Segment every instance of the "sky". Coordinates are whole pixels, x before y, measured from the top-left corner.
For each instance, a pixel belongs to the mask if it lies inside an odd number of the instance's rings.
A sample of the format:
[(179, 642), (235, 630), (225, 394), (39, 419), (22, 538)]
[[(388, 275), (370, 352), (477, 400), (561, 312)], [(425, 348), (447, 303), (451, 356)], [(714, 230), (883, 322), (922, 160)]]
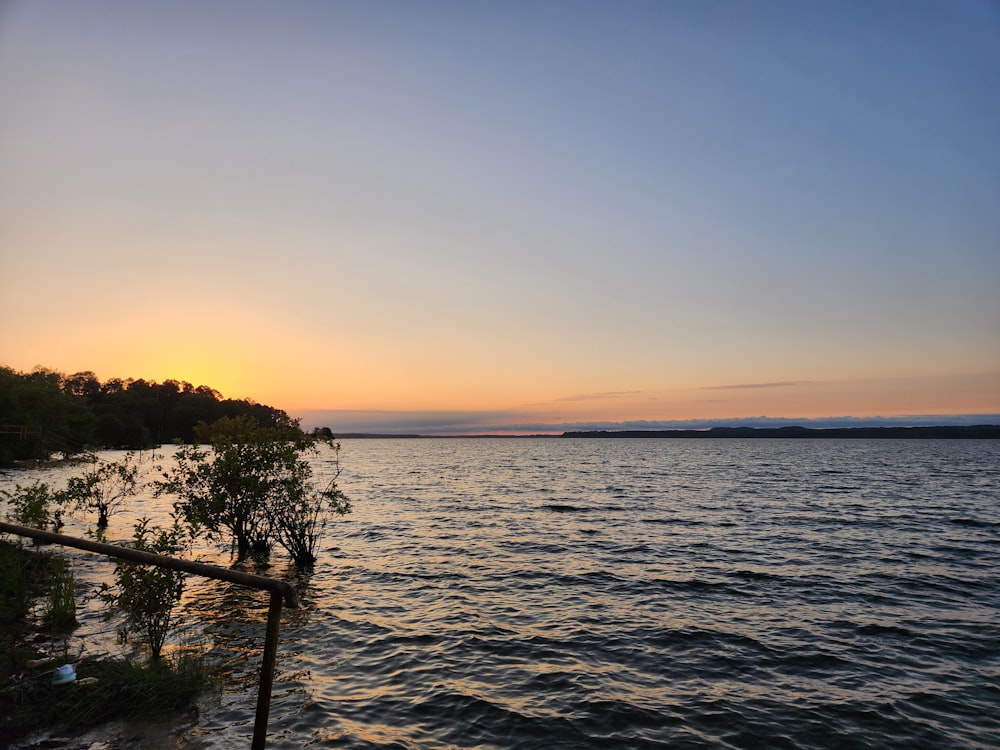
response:
[(739, 423), (753, 418), (823, 425), (825, 419), (973, 422), (1000, 413), (1000, 9), (994, 0), (737, 1), (543, 0), (539, 2), (160, 0), (0, 0), (0, 364), (26, 372), (38, 366), (111, 378), (177, 379), (265, 403), (337, 431), (460, 433)]

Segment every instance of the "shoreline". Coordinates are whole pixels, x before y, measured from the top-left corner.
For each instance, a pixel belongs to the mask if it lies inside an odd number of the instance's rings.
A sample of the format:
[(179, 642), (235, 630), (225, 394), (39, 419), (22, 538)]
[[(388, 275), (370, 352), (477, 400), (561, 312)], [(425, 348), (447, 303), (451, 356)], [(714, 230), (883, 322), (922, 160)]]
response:
[(793, 439), (1000, 439), (1000, 425), (975, 425), (971, 426), (869, 427), (833, 428), (809, 428), (794, 426), (771, 428), (733, 427), (717, 427), (706, 430), (638, 430), (616, 431), (576, 431), (563, 433), (563, 437), (574, 438), (586, 437), (595, 438), (613, 438), (618, 437), (641, 438), (757, 438), (772, 439), (776, 438)]
[(631, 430), (581, 430), (550, 433), (507, 434), (503, 433), (457, 434), (345, 433), (337, 435), (336, 439), (356, 440), (403, 439), (409, 440), (450, 439), (599, 438), (668, 438), (723, 439), (742, 438), (767, 439), (1000, 439), (1000, 425), (983, 424), (981, 425), (901, 426), (810, 428), (798, 426), (766, 427), (715, 427), (703, 429)]

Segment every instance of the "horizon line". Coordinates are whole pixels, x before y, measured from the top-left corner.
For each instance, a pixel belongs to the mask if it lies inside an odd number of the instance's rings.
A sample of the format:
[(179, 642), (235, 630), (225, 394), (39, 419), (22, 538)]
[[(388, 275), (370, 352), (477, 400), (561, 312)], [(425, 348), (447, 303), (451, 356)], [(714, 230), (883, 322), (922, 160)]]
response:
[(567, 432), (691, 430), (706, 430), (714, 428), (754, 428), (801, 427), (817, 429), (830, 429), (860, 427), (966, 427), (982, 425), (1000, 425), (1000, 413), (927, 414), (884, 416), (771, 417), (763, 415), (743, 417), (658, 420), (627, 420), (619, 421), (597, 420), (558, 422), (518, 420), (516, 414), (451, 411), (321, 410), (297, 410), (292, 416), (299, 418), (304, 428), (329, 428), (335, 434), (386, 436), (447, 437), (557, 435)]

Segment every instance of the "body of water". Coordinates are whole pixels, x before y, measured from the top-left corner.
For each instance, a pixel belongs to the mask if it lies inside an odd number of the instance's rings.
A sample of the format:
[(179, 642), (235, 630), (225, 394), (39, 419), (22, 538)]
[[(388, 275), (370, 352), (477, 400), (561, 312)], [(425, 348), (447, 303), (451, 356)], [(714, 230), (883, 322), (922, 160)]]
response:
[[(1000, 747), (1000, 441), (564, 439), (343, 440), (341, 486), (355, 504), (354, 514), (332, 523), (314, 573), (297, 579), (304, 607), (284, 614), (271, 714), (269, 748), (739, 748)], [(214, 582), (190, 580), (184, 618), (225, 676), (222, 695), (207, 701), (186, 740), (191, 748), (229, 748), (249, 745), (267, 596)], [(146, 497), (134, 514), (164, 514), (167, 502)], [(130, 536), (130, 520), (112, 519), (112, 535)], [(84, 578), (106, 563), (78, 561)], [(315, 463), (320, 478), (333, 470), (328, 456)], [(291, 575), (280, 557), (269, 574)]]

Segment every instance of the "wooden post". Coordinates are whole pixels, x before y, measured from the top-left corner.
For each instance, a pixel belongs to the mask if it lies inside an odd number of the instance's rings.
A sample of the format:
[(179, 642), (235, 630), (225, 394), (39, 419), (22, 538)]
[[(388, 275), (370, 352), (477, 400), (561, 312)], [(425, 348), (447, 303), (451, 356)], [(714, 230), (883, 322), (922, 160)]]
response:
[(275, 668), (282, 601), (281, 593), (271, 592), (266, 631), (264, 650), (262, 660), (252, 750), (264, 750), (265, 745), (270, 704)]

